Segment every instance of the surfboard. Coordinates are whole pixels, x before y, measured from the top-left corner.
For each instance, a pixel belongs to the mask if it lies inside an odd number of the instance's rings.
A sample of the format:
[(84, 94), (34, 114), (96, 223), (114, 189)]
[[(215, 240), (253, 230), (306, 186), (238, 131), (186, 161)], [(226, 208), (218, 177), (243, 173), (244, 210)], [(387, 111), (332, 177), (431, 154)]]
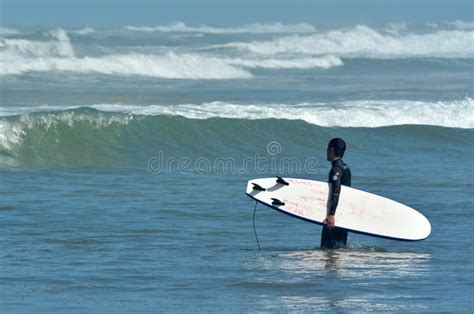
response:
[[(426, 217), (414, 209), (398, 202), (381, 196), (342, 185), (336, 213), (336, 227), (342, 228), (355, 233), (384, 238), (405, 241), (418, 241), (428, 238), (431, 232), (431, 225)], [(322, 225), (327, 213), (329, 190), (329, 183), (303, 179), (276, 177), (278, 178), (262, 178), (249, 180), (246, 189), (246, 194), (256, 201), (283, 213), (313, 223)]]

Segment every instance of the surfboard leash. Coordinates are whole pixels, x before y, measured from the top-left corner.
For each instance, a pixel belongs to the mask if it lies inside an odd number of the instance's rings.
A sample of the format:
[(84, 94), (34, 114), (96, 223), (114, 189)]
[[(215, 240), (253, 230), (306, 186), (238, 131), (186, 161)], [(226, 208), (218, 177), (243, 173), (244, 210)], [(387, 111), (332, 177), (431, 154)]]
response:
[(255, 205), (253, 217), (253, 224), (254, 232), (258, 248), (258, 250), (261, 250), (259, 242), (258, 237), (256, 230), (255, 221), (256, 211), (258, 202), (256, 200)]

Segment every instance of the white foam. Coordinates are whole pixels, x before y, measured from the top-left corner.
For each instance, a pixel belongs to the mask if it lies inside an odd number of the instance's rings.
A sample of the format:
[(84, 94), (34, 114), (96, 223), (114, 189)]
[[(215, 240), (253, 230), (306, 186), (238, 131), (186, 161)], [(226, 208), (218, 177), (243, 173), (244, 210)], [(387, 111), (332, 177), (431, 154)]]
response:
[(22, 107), (16, 106), (4, 107), (0, 107), (0, 117), (4, 117), (18, 115), (22, 115), (30, 113), (39, 112), (51, 112), (60, 111), (78, 108), (77, 106), (59, 106), (43, 105), (40, 105), (36, 106), (26, 106)]
[(291, 24), (274, 23), (266, 24), (260, 24), (260, 23), (244, 25), (237, 27), (212, 27), (203, 25), (199, 26), (188, 26), (182, 22), (178, 22), (167, 26), (157, 26), (153, 27), (139, 26), (128, 26), (124, 28), (130, 31), (147, 32), (174, 32), (197, 33), (220, 34), (238, 34), (247, 33), (254, 34), (277, 33), (310, 33), (316, 31), (313, 25), (305, 23)]
[(194, 54), (177, 54), (172, 52), (162, 55), (131, 54), (117, 55), (108, 55), (101, 57), (87, 57), (79, 58), (75, 57), (63, 58), (17, 58), (3, 64), (0, 73), (4, 75), (11, 75), (29, 72), (66, 71), (78, 73), (97, 73), (115, 75), (136, 75), (172, 79), (244, 79), (253, 78), (252, 74), (238, 67), (230, 65), (224, 61), (214, 57)]
[(44, 41), (20, 39), (0, 39), (0, 56), (3, 62), (7, 65), (19, 57), (34, 57), (39, 58), (56, 56), (54, 57), (74, 57), (75, 53), (67, 33), (62, 29), (58, 28), (45, 34), (48, 40)]
[[(68, 52), (53, 50), (59, 46), (43, 46), (36, 44), (30, 47), (30, 43), (13, 43), (18, 50), (25, 51), (22, 55), (11, 53), (3, 54), (4, 63), (0, 70), (0, 75), (15, 75), (31, 72), (65, 71), (79, 73), (96, 73), (127, 76), (136, 75), (173, 79), (247, 79), (254, 76), (243, 68), (292, 69), (331, 68), (344, 65), (340, 57), (332, 56), (308, 57), (300, 58), (295, 57), (277, 58), (257, 58), (249, 56), (245, 58), (237, 58), (219, 57), (205, 54), (177, 53), (170, 52), (156, 55), (134, 53), (128, 54), (108, 55), (97, 57), (81, 57), (67, 56)], [(37, 55), (45, 55), (41, 57), (26, 57), (31, 47)], [(67, 55), (65, 56), (53, 56), (55, 55)]]
[(455, 28), (465, 30), (470, 30), (474, 29), (474, 22), (467, 22), (459, 20), (455, 20), (457, 21), (447, 23), (447, 24), (452, 26)]
[[(309, 35), (286, 35), (269, 41), (233, 42), (216, 46), (208, 46), (192, 53), (180, 53), (178, 48), (161, 49), (159, 53), (150, 54), (147, 47), (133, 47), (126, 53), (117, 54), (106, 49), (101, 51), (106, 55), (77, 57), (66, 31), (59, 28), (47, 33), (44, 40), (33, 40), (10, 38), (0, 39), (0, 75), (17, 75), (30, 72), (43, 72), (66, 71), (76, 73), (96, 73), (126, 76), (136, 75), (172, 79), (246, 79), (254, 77), (250, 69), (260, 68), (273, 69), (297, 69), (330, 68), (344, 65), (342, 58), (392, 58), (425, 57), (474, 58), (472, 46), (474, 39), (474, 31), (462, 30), (442, 30), (424, 34), (406, 33), (407, 25), (403, 24), (387, 24), (388, 29), (378, 32), (366, 26), (358, 26), (354, 28), (317, 33), (313, 32)], [(170, 29), (183, 29), (189, 31), (186, 35), (199, 35), (183, 23), (174, 25)], [(257, 29), (265, 30), (260, 24), (239, 27), (238, 31)], [(267, 24), (267, 31), (271, 29), (282, 29), (284, 24)], [(87, 34), (95, 30), (86, 27), (75, 32), (81, 34)], [(214, 50), (217, 46), (239, 50), (238, 51)], [(224, 29), (229, 32), (237, 29)]]
[(425, 26), (431, 28), (437, 29), (439, 26), (437, 23), (429, 22), (431, 23), (425, 23)]
[[(97, 73), (115, 75), (137, 75), (173, 79), (246, 79), (254, 77), (251, 73), (234, 64), (225, 61), (211, 55), (168, 53), (157, 55), (135, 53), (123, 54), (115, 54), (93, 57), (76, 57), (70, 40), (65, 30), (59, 28), (46, 33), (48, 41), (17, 39), (6, 39), (0, 40), (0, 58), (1, 62), (0, 75), (16, 75), (31, 72), (65, 71), (79, 73)], [(89, 33), (90, 29), (84, 29), (81, 33)]]
[(344, 65), (343, 62), (339, 57), (333, 56), (324, 56), (320, 57), (300, 58), (279, 59), (271, 58), (249, 59), (236, 58), (232, 59), (223, 59), (229, 64), (251, 68), (283, 69), (299, 69), (322, 68), (330, 68)]
[[(65, 124), (73, 129), (76, 123), (85, 122), (94, 128), (102, 128), (107, 127), (113, 124), (127, 125), (132, 120), (138, 117), (131, 115), (106, 115), (102, 113), (92, 116), (86, 113), (80, 113), (69, 111), (64, 111), (55, 113), (53, 112), (66, 109), (70, 109), (73, 107), (47, 107), (53, 111), (50, 111), (44, 114), (37, 116), (33, 116), (28, 113), (40, 110), (30, 108), (26, 108), (20, 108), (21, 115), (19, 119), (13, 120), (0, 119), (0, 154), (0, 164), (5, 165), (16, 166), (15, 158), (18, 153), (19, 149), (24, 142), (25, 137), (30, 130), (38, 126), (47, 130), (51, 128), (55, 129), (58, 123)], [(10, 112), (13, 110), (5, 110), (5, 108), (0, 108), (0, 112)], [(47, 105), (42, 108), (45, 109)]]
[(374, 100), (352, 101), (333, 103), (304, 103), (292, 105), (284, 104), (249, 104), (245, 105), (222, 102), (212, 102), (199, 105), (195, 104), (140, 106), (117, 104), (104, 104), (92, 106), (99, 110), (117, 112), (124, 112), (145, 115), (176, 115), (194, 119), (205, 119), (218, 117), (223, 118), (246, 119), (252, 120), (273, 118), (278, 119), (302, 120), (315, 125), (327, 127), (378, 127), (409, 124), (416, 125), (428, 125), (459, 128), (474, 128), (474, 100), (469, 98), (462, 100), (429, 102), (405, 100)]
[(0, 149), (2, 150), (13, 151), (15, 147), (19, 146), (22, 142), (22, 138), (25, 132), (25, 130), (17, 124), (8, 122), (9, 121), (4, 121), (0, 120)]
[(412, 33), (401, 35), (394, 33), (398, 30), (387, 33), (378, 32), (369, 27), (360, 25), (350, 29), (340, 30), (334, 30), (322, 33), (307, 35), (295, 35), (283, 37), (270, 41), (237, 42), (214, 46), (220, 48), (231, 48), (242, 50), (261, 55), (292, 54), (331, 55), (342, 57), (387, 58), (430, 57), (463, 58), (474, 58), (474, 51), (472, 44), (474, 40), (474, 31), (460, 30), (442, 30), (430, 33), (420, 34)]
[(19, 34), (19, 31), (15, 29), (11, 28), (0, 27), (0, 35), (15, 35)]
[[(474, 99), (467, 98), (462, 100), (444, 101), (378, 100), (366, 100), (326, 103), (272, 104), (242, 104), (223, 102), (218, 101), (200, 104), (155, 105), (107, 104), (98, 104), (91, 107), (100, 111), (150, 116), (159, 115), (180, 116), (193, 119), (226, 118), (255, 120), (272, 118), (277, 119), (302, 120), (315, 125), (327, 127), (378, 127), (409, 124), (416, 125), (428, 125), (459, 128), (474, 128)], [(87, 114), (77, 114), (70, 112), (60, 112), (58, 116), (54, 116), (54, 111), (59, 111), (80, 108), (76, 106), (36, 106), (34, 107), (0, 107), (0, 116), (22, 115), (23, 122), (28, 121), (28, 113), (43, 111), (50, 112), (47, 116), (51, 119), (72, 121), (89, 119)], [(8, 128), (5, 121), (0, 120), (0, 138)]]
[(69, 32), (78, 35), (87, 35), (92, 34), (96, 32), (94, 28), (89, 27), (85, 27), (77, 30), (72, 30)]
[(408, 24), (406, 23), (390, 23), (386, 24), (386, 30), (389, 34), (396, 35), (400, 35), (400, 34), (408, 29)]

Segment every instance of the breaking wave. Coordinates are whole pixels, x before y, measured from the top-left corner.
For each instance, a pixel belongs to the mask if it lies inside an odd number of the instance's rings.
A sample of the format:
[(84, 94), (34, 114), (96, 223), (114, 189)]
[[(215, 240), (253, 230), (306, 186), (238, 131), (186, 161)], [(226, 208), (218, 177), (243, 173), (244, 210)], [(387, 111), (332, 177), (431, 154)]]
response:
[(290, 24), (275, 23), (267, 24), (250, 24), (237, 27), (230, 27), (226, 28), (222, 27), (198, 26), (188, 26), (184, 23), (178, 22), (167, 26), (156, 26), (152, 27), (140, 26), (128, 26), (124, 28), (129, 31), (146, 32), (173, 32), (196, 33), (221, 34), (241, 34), (245, 33), (254, 34), (281, 33), (308, 33), (313, 32), (316, 30), (314, 26), (306, 23)]
[[(358, 26), (354, 28), (317, 33), (305, 24), (296, 24), (290, 27), (282, 24), (247, 25), (236, 29), (213, 29), (207, 30), (235, 32), (254, 29), (266, 32), (284, 30), (294, 34), (278, 36), (274, 40), (243, 42), (232, 42), (215, 45), (200, 44), (192, 48), (182, 49), (167, 46), (156, 49), (146, 46), (133, 46), (121, 50), (108, 47), (96, 46), (94, 52), (88, 51), (88, 47), (78, 46), (76, 50), (66, 31), (60, 28), (46, 32), (39, 39), (9, 37), (0, 39), (0, 75), (19, 75), (32, 72), (68, 72), (84, 74), (101, 74), (121, 76), (143, 76), (170, 79), (249, 79), (255, 76), (251, 69), (326, 69), (342, 66), (352, 58), (385, 58), (390, 59), (418, 57), (423, 58), (474, 58), (472, 43), (474, 39), (474, 30), (469, 30), (467, 22), (456, 21), (463, 30), (438, 30), (434, 32), (421, 34), (406, 32), (406, 24), (393, 24), (383, 31), (377, 31), (366, 26)], [(95, 32), (94, 28), (86, 28), (70, 31), (79, 35), (85, 35)], [(180, 29), (189, 31), (198, 31), (183, 24), (174, 24), (167, 30)], [(311, 34), (297, 34), (306, 28)]]
[(15, 29), (12, 28), (0, 27), (0, 35), (15, 35), (19, 34), (19, 31)]
[(352, 101), (332, 103), (302, 103), (294, 105), (282, 104), (236, 104), (220, 102), (203, 103), (199, 105), (195, 104), (142, 106), (136, 106), (116, 104), (105, 104), (92, 106), (93, 108), (103, 111), (129, 113), (140, 115), (159, 115), (180, 116), (192, 119), (199, 119), (222, 118), (256, 120), (261, 119), (278, 119), (301, 120), (314, 125), (325, 127), (359, 127), (370, 128), (399, 125), (428, 125), (457, 128), (474, 128), (474, 100), (468, 98), (464, 100), (431, 102), (402, 100), (374, 100)]
[(233, 65), (249, 68), (281, 69), (299, 69), (322, 68), (326, 68), (324, 69), (340, 66), (344, 64), (340, 57), (332, 56), (320, 56), (322, 57), (298, 58), (289, 58), (285, 59), (271, 58), (249, 59), (236, 58), (232, 59), (225, 59), (225, 63), (226, 62)]
[[(53, 72), (64, 71), (83, 74), (92, 73), (127, 76), (135, 75), (171, 79), (248, 79), (254, 77), (247, 69), (257, 68), (282, 69), (328, 68), (343, 65), (342, 59), (334, 56), (329, 56), (298, 58), (232, 58), (200, 53), (181, 53), (170, 51), (157, 54), (138, 53), (108, 54), (97, 56), (77, 56), (67, 32), (62, 29), (58, 29), (46, 33), (43, 40), (9, 39), (0, 40), (0, 55), (2, 59), (1, 75), (17, 75), (32, 72)], [(87, 28), (75, 32), (81, 34), (93, 32), (93, 30)]]
[[(273, 104), (241, 104), (217, 101), (199, 104), (158, 105), (112, 104), (97, 104), (89, 107), (102, 112), (140, 116), (179, 116), (189, 119), (206, 119), (219, 118), (253, 120), (274, 119), (301, 120), (314, 125), (325, 127), (349, 127), (372, 128), (400, 125), (428, 125), (444, 127), (474, 129), (474, 99), (467, 98), (462, 100), (446, 101), (379, 100), (364, 100), (323, 103)], [(54, 116), (55, 112), (67, 112), (81, 108), (76, 106), (63, 107), (59, 106), (38, 106), (36, 107), (0, 107), (0, 118), (12, 116), (27, 117), (31, 113), (35, 114), (39, 112)]]
[(81, 57), (57, 58), (27, 59), (21, 62), (7, 63), (3, 66), (3, 75), (19, 74), (31, 72), (66, 71), (78, 73), (96, 73), (114, 75), (136, 75), (172, 79), (246, 79), (254, 77), (251, 73), (240, 68), (231, 65), (217, 58), (209, 57), (193, 54), (177, 54), (172, 52), (162, 55), (133, 54), (113, 55), (109, 55), (101, 57)]
[(27, 58), (42, 61), (38, 58), (59, 57), (74, 57), (75, 53), (67, 32), (62, 29), (55, 29), (44, 34), (45, 40), (10, 39), (0, 39), (0, 55), (4, 67), (8, 67), (13, 61), (16, 65), (21, 62), (15, 62), (15, 60), (22, 61)]
[(464, 29), (462, 30), (469, 29), (474, 29), (474, 22), (469, 22), (458, 20), (457, 20), (453, 22), (448, 22), (447, 24), (455, 28), (460, 29)]
[(77, 35), (89, 35), (94, 33), (97, 31), (93, 28), (89, 27), (85, 27), (80, 29), (75, 30), (71, 30), (70, 32)]
[[(432, 146), (444, 150), (446, 146), (471, 147), (474, 128), (472, 100), (457, 103), (436, 103), (354, 102), (342, 104), (302, 104), (297, 106), (281, 105), (236, 105), (215, 102), (201, 105), (159, 106), (146, 107), (119, 105), (97, 105), (92, 108), (88, 107), (32, 112), (24, 108), (17, 108), (19, 113), (24, 109), (27, 113), (20, 114), (10, 111), (8, 116), (0, 116), (0, 166), (23, 167), (74, 167), (131, 163), (143, 165), (159, 150), (171, 156), (202, 156), (213, 157), (226, 156), (238, 158), (264, 149), (269, 140), (277, 140), (289, 147), (295, 146), (296, 151), (306, 151), (309, 155), (316, 142), (323, 149), (331, 133), (336, 133), (362, 145), (370, 135), (372, 144), (377, 141), (386, 146), (387, 137), (406, 143), (434, 142)], [(343, 126), (359, 126), (329, 131), (328, 126)], [(399, 123), (426, 124), (431, 125), (395, 125)], [(371, 126), (386, 126), (374, 130)], [(405, 114), (406, 118), (399, 118), (398, 114)], [(459, 113), (453, 112), (456, 105)], [(446, 129), (440, 126), (455, 126)]]
[(215, 47), (232, 48), (260, 55), (293, 54), (330, 55), (352, 58), (398, 58), (421, 57), (446, 58), (470, 58), (474, 57), (472, 46), (474, 39), (474, 30), (441, 30), (434, 32), (421, 34), (411, 33), (400, 35), (397, 30), (384, 33), (365, 26), (359, 26), (354, 28), (341, 30), (333, 30), (322, 33), (307, 35), (292, 35), (268, 41), (238, 42), (223, 44)]

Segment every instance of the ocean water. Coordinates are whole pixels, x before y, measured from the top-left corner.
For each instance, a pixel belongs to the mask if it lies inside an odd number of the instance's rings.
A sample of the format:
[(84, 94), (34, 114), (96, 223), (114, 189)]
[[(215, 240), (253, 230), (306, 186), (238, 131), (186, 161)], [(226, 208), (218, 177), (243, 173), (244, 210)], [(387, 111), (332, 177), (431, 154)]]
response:
[[(228, 27), (187, 25), (183, 23), (150, 27), (134, 26), (72, 29), (0, 28), (0, 238), (0, 311), (6, 313), (29, 312), (89, 312), (290, 311), (474, 311), (473, 239), (474, 143), (473, 59), (474, 26), (470, 22), (448, 21), (435, 24), (356, 25), (337, 28), (300, 24), (256, 24)], [(256, 229), (262, 250), (258, 250), (253, 227), (254, 204), (245, 194), (246, 182), (252, 178), (279, 175), (326, 181), (329, 164), (324, 158), (327, 143), (331, 137), (343, 137), (349, 145), (344, 159), (352, 169), (353, 187), (388, 197), (420, 210), (432, 223), (432, 236), (421, 242), (401, 242), (350, 234), (347, 249), (319, 250), (321, 227), (289, 217), (259, 204), (256, 210)]]

